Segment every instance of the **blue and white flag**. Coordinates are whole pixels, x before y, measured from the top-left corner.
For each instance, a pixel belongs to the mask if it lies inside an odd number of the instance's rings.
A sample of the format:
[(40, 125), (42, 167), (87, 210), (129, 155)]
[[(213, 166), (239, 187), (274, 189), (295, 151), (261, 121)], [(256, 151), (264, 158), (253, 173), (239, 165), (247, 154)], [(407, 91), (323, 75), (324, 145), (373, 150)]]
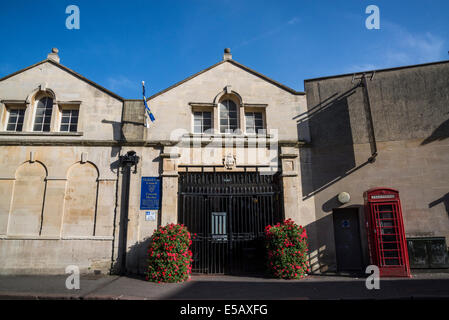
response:
[[(142, 81), (143, 93), (143, 99), (145, 107), (146, 113), (151, 121), (154, 122), (155, 120), (155, 118), (147, 104), (146, 98), (145, 95), (145, 90), (144, 81)], [(147, 117), (145, 123), (146, 123), (146, 127), (150, 127), (149, 126), (147, 119)]]

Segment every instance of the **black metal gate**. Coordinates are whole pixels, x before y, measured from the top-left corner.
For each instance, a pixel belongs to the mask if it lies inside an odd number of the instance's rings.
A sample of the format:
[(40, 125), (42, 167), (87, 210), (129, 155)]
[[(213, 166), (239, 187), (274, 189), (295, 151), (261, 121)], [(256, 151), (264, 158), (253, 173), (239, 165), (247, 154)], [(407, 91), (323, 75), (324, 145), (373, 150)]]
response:
[(190, 232), (198, 234), (192, 244), (193, 259), (192, 272), (197, 273), (223, 273), (228, 274), (259, 273), (264, 271), (264, 232), (265, 226), (279, 222), (283, 219), (282, 196), (278, 175), (262, 175), (257, 172), (228, 173), (224, 172), (187, 172), (179, 174), (179, 203), (178, 222), (187, 226)]

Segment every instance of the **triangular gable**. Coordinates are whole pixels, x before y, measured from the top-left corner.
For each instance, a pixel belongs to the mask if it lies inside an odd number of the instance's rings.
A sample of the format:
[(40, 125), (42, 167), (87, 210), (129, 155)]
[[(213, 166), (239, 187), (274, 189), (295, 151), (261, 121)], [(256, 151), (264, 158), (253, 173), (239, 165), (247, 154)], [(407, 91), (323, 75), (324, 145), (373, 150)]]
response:
[(47, 62), (52, 64), (52, 65), (56, 66), (65, 71), (71, 74), (77, 78), (81, 80), (86, 82), (96, 88), (117, 99), (121, 101), (124, 101), (125, 99), (118, 95), (105, 88), (94, 82), (77, 73), (69, 68), (66, 67), (61, 64), (54, 61), (50, 59), (45, 59), (35, 64), (15, 72), (6, 76), (2, 78), (0, 78), (0, 82), (7, 79), (26, 71), (34, 68), (38, 66)]
[(252, 74), (290, 93), (296, 95), (303, 95), (306, 93), (297, 91), (282, 84), (260, 73), (235, 61), (235, 60), (230, 59), (228, 60), (224, 60), (217, 63), (189, 77), (151, 96), (147, 100), (147, 101), (152, 99), (175, 88), (184, 83), (222, 64), (228, 62), (239, 68), (243, 69), (243, 70)]

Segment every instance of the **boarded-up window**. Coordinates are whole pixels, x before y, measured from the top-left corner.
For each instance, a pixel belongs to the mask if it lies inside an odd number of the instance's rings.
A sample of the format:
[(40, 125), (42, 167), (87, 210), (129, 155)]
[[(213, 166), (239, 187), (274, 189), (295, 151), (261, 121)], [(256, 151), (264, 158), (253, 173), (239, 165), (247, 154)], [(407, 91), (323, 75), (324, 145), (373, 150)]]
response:
[(90, 236), (94, 235), (94, 231), (97, 197), (98, 173), (96, 168), (90, 163), (80, 163), (72, 167), (69, 172), (65, 199), (63, 225), (63, 236)]
[(39, 235), (41, 225), (46, 183), (45, 179), (47, 174), (43, 165), (37, 162), (26, 162), (19, 167), (16, 172), (16, 178), (9, 225), (8, 234), (13, 235), (24, 235), (35, 236)]

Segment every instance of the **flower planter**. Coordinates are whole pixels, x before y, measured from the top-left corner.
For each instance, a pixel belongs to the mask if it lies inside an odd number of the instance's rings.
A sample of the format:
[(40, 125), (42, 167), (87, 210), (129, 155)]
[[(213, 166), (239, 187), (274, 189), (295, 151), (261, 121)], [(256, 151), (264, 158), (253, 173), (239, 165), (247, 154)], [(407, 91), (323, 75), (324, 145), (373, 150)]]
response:
[(267, 266), (270, 274), (276, 278), (287, 279), (300, 279), (305, 277), (309, 271), (308, 256), (308, 243), (307, 234), (305, 228), (296, 224), (290, 219), (272, 226), (270, 225), (265, 228), (267, 256)]
[(148, 249), (148, 269), (146, 273), (146, 280), (154, 282), (183, 282), (190, 278), (191, 271), (192, 253), (190, 249), (191, 242), (191, 234), (183, 224), (170, 224), (161, 228), (155, 231)]

